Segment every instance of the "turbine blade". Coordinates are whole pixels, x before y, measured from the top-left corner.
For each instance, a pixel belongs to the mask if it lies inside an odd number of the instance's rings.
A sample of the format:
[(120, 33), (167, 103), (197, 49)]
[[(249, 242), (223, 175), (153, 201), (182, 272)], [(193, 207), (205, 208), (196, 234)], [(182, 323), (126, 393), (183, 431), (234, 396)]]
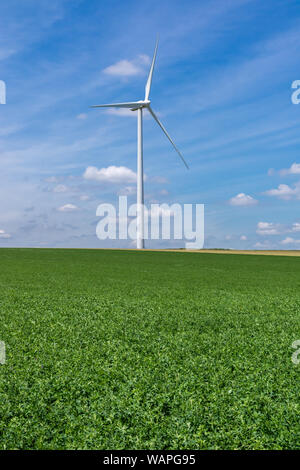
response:
[(157, 39), (153, 57), (152, 62), (149, 73), (147, 81), (145, 88), (145, 101), (148, 101), (150, 93), (152, 80), (153, 73), (156, 57), (158, 45), (158, 37)]
[(163, 125), (159, 120), (158, 118), (149, 105), (147, 108), (157, 123), (165, 134), (168, 139), (171, 143), (180, 157), (187, 169), (189, 169), (189, 167), (181, 153), (172, 140), (170, 136)]
[(95, 105), (91, 106), (91, 108), (106, 107), (124, 108), (128, 108), (139, 107), (139, 103), (137, 102), (127, 102), (123, 103), (116, 103), (99, 105)]

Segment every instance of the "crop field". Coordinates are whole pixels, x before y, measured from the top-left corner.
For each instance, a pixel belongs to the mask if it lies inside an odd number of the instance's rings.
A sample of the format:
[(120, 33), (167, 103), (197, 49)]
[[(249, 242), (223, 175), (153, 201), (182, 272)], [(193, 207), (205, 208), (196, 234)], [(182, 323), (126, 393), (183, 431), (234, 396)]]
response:
[(291, 361), (293, 341), (300, 339), (300, 258), (293, 257), (167, 252), (42, 249), (0, 249), (0, 340), (6, 343), (6, 363), (0, 366), (0, 449), (300, 449), (300, 366)]

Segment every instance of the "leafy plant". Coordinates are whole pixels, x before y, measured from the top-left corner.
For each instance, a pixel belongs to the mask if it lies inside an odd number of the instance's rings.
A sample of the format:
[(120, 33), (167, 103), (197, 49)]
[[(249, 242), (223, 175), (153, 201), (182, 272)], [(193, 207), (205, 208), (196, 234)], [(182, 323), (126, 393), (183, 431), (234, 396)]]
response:
[(0, 365), (0, 449), (300, 449), (299, 405), (300, 401), (299, 377), (300, 367), (291, 362), (291, 343), (300, 337), (300, 319), (299, 258), (215, 254), (89, 250), (33, 249), (0, 249), (0, 339), (6, 343), (6, 365)]

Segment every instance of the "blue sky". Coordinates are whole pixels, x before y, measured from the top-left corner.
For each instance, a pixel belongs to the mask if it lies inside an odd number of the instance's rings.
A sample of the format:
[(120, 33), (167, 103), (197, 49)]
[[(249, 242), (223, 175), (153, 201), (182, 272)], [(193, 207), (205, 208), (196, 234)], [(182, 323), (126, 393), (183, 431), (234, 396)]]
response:
[[(300, 153), (300, 106), (291, 103), (292, 82), (300, 78), (298, 47), (300, 36), (300, 2), (291, 0), (231, 0), (209, 1), (145, 0), (141, 1), (101, 0), (28, 0), (24, 2), (12, 0), (1, 5), (0, 26), (0, 77), (7, 85), (7, 104), (0, 107), (0, 246), (30, 246), (77, 247), (126, 246), (126, 242), (100, 242), (96, 236), (96, 207), (103, 202), (117, 202), (118, 195), (128, 193), (133, 203), (136, 197), (132, 172), (136, 172), (136, 114), (89, 109), (91, 104), (142, 99), (156, 35), (161, 34), (151, 94), (153, 107), (189, 163), (190, 171), (186, 169), (156, 124), (150, 118), (144, 121), (144, 159), (146, 204), (153, 202), (205, 203), (205, 247), (292, 249), (300, 247)], [(111, 166), (130, 168), (118, 181), (105, 171), (106, 178), (91, 180), (84, 177), (87, 167), (105, 169)]]

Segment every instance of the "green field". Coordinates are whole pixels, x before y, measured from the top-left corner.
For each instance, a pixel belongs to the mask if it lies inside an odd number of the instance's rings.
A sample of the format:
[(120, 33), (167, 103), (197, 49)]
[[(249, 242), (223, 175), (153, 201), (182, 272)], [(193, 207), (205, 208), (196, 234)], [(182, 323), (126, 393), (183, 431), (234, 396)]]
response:
[(5, 341), (7, 350), (7, 363), (0, 366), (0, 449), (300, 449), (300, 366), (292, 363), (292, 342), (300, 338), (300, 258), (263, 256), (159, 252), (35, 249), (0, 249), (0, 340)]

